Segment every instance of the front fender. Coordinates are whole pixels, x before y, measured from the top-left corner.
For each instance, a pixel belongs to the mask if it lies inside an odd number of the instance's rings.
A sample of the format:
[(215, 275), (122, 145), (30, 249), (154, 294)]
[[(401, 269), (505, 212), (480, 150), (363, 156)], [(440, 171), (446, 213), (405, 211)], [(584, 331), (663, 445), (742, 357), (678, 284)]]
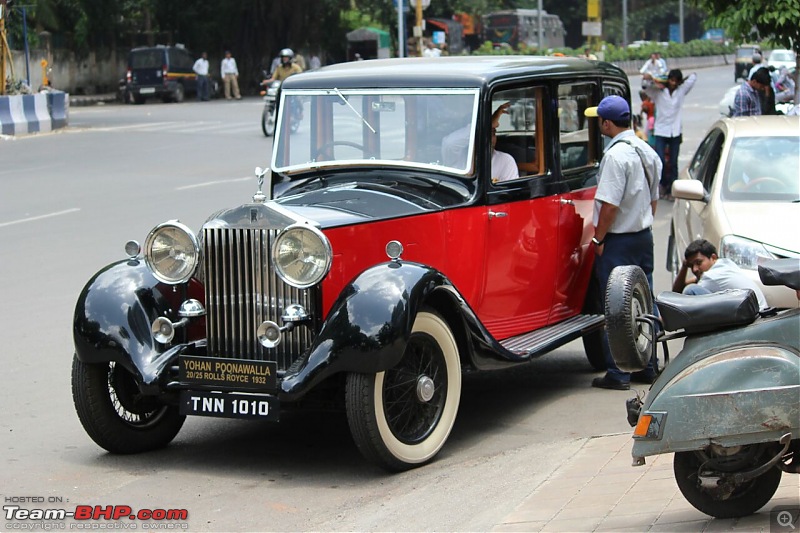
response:
[(751, 343), (724, 347), (705, 357), (699, 358), (671, 377), (658, 389), (652, 390), (642, 411), (642, 416), (649, 414), (657, 420), (658, 429), (652, 431), (648, 437), (635, 437), (633, 454), (637, 457), (662, 453), (703, 449), (711, 443), (727, 446), (776, 441), (785, 433), (791, 432), (794, 438), (800, 438), (800, 356), (796, 349), (773, 343)]
[(443, 274), (427, 266), (406, 262), (390, 262), (369, 268), (347, 285), (334, 303), (328, 316), (308, 353), (302, 358), (296, 370), (287, 372), (281, 383), (282, 399), (290, 400), (300, 396), (325, 378), (338, 372), (376, 373), (395, 366), (402, 357), (420, 306), (434, 293), (441, 291), (453, 294), (455, 290)]
[(97, 273), (86, 285), (79, 296), (74, 313), (73, 334), (76, 356), (85, 363), (100, 363), (113, 361), (122, 365), (134, 375), (140, 383), (148, 384), (155, 381), (175, 349), (165, 352), (164, 347), (155, 342), (151, 333), (151, 324), (159, 316), (167, 315), (171, 307), (167, 298), (159, 288), (160, 284), (141, 260), (124, 260), (112, 264)]

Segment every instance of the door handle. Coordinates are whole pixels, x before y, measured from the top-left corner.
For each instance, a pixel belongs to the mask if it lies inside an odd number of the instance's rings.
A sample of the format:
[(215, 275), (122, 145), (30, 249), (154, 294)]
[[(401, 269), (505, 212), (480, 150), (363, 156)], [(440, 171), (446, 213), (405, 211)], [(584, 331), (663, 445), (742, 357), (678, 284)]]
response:
[(489, 211), (489, 218), (502, 218), (507, 216), (507, 212), (499, 212)]
[(567, 199), (562, 197), (561, 199), (560, 197), (560, 204), (563, 205), (574, 205), (574, 203), (571, 199)]

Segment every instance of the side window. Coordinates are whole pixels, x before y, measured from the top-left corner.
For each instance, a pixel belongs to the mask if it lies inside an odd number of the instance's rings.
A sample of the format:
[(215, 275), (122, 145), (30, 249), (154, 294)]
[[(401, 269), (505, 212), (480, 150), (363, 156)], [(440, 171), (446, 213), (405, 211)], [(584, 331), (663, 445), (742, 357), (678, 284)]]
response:
[(589, 140), (596, 136), (597, 125), (591, 120), (584, 116), (585, 109), (594, 105), (595, 83), (566, 83), (559, 86), (558, 91), (558, 116), (560, 140), (560, 149), (561, 167), (564, 172), (584, 167), (594, 165), (598, 159), (596, 151), (596, 143)]
[(546, 151), (542, 111), (543, 107), (544, 89), (540, 87), (528, 87), (496, 92), (492, 98), (492, 113), (503, 104), (509, 103), (507, 112), (501, 116), (496, 133), (495, 150), (506, 153), (512, 156), (518, 167), (520, 177), (540, 175), (545, 173), (545, 155)]
[(714, 130), (706, 136), (696, 151), (688, 168), (689, 176), (694, 179), (702, 181), (705, 188), (709, 190), (712, 183), (719, 159), (720, 155), (719, 150), (724, 140), (724, 135), (718, 130)]

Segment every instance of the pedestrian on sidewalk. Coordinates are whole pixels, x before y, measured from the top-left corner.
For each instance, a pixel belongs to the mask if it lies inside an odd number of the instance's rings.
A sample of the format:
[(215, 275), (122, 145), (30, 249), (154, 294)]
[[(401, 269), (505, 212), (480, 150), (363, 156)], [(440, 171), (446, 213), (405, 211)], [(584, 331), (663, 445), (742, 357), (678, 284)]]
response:
[[(674, 69), (669, 72), (666, 84), (661, 83), (648, 74), (643, 75), (647, 78), (655, 82), (644, 90), (655, 104), (656, 114), (654, 125), (655, 149), (658, 154), (662, 164), (662, 170), (660, 182), (660, 195), (668, 200), (672, 200), (671, 191), (672, 183), (677, 179), (679, 163), (679, 153), (682, 140), (681, 114), (684, 101), (687, 94), (692, 90), (697, 78), (696, 74), (692, 73), (684, 80), (681, 69)], [(669, 160), (667, 165), (666, 154), (668, 150)]]
[(771, 90), (771, 77), (768, 69), (762, 67), (754, 73), (750, 80), (743, 81), (735, 95), (733, 108), (731, 117), (760, 115), (764, 114), (762, 109), (763, 101), (767, 92)]
[(225, 51), (225, 57), (221, 63), (221, 77), (223, 77), (225, 98), (229, 100), (232, 99), (231, 93), (237, 100), (241, 98), (238, 83), (238, 76), (239, 74), (236, 62), (230, 51)]
[[(598, 282), (603, 308), (608, 279), (614, 267), (624, 265), (638, 265), (645, 273), (652, 291), (653, 286), (654, 248), (652, 229), (658, 198), (658, 177), (661, 171), (661, 161), (656, 152), (645, 142), (636, 136), (631, 128), (631, 112), (627, 101), (619, 95), (604, 97), (598, 106), (587, 108), (584, 113), (586, 117), (598, 117), (600, 134), (611, 138), (600, 163), (597, 189), (595, 194), (593, 222), (595, 228), (592, 240), (595, 256), (593, 274)], [(592, 386), (606, 389), (629, 390), (631, 381), (649, 383), (655, 380), (656, 373), (652, 360), (645, 371), (631, 373), (623, 372), (617, 366), (611, 354), (606, 333), (603, 332), (602, 347), (607, 368), (605, 376), (593, 379)]]
[(193, 70), (196, 74), (197, 78), (197, 98), (202, 101), (209, 101), (209, 80), (208, 76), (209, 72), (209, 63), (207, 59), (207, 52), (202, 52), (201, 57), (197, 59), (193, 66)]

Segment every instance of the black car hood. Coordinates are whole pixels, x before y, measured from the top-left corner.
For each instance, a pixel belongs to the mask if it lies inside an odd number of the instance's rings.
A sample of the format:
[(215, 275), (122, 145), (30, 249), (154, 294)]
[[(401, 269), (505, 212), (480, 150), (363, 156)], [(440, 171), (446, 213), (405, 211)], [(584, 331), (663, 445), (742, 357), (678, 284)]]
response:
[(471, 196), (470, 186), (452, 179), (409, 177), (391, 179), (384, 175), (381, 180), (338, 181), (334, 184), (322, 182), (319, 188), (307, 189), (302, 188), (294, 194), (289, 189), (285, 196), (275, 199), (277, 203), (307, 219), (315, 221), (323, 227), (332, 227), (407, 216), (436, 211), (465, 203)]

